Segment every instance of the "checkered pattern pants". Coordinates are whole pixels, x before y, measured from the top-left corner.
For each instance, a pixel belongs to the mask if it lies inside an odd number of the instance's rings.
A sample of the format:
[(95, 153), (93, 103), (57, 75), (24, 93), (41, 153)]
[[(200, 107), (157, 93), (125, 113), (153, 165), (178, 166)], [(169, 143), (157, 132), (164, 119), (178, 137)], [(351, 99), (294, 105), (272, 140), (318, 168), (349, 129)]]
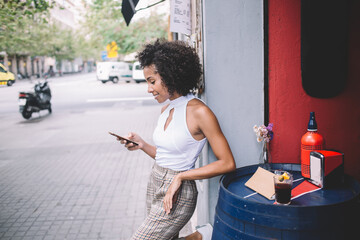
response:
[(179, 232), (189, 220), (193, 214), (196, 206), (197, 196), (197, 191), (195, 181), (183, 181), (175, 202), (171, 210), (170, 214), (166, 214), (163, 207), (163, 199), (174, 176), (181, 172), (165, 168), (159, 166), (155, 163), (153, 167), (147, 189), (147, 210), (148, 214), (147, 217), (138, 229), (131, 239), (132, 240), (170, 240), (176, 238)]

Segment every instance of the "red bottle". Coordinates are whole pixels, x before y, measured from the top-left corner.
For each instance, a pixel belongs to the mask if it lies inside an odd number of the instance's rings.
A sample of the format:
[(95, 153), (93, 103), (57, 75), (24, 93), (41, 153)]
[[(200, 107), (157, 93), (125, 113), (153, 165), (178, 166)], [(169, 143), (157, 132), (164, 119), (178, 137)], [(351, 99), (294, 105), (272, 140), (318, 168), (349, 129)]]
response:
[(314, 112), (310, 112), (310, 119), (308, 125), (308, 132), (302, 136), (301, 141), (301, 170), (302, 176), (306, 178), (310, 178), (310, 152), (317, 150), (321, 150), (324, 149), (324, 139), (317, 131), (317, 124), (315, 118), (315, 114)]

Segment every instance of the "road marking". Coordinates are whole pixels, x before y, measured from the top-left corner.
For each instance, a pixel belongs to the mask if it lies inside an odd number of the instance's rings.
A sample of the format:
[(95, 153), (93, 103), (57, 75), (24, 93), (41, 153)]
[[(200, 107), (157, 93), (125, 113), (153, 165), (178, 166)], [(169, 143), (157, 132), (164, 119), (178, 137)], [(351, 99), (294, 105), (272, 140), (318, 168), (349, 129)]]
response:
[(86, 102), (114, 102), (131, 101), (137, 101), (150, 100), (154, 100), (154, 98), (152, 97), (130, 97), (126, 98), (110, 98), (94, 99), (87, 99)]

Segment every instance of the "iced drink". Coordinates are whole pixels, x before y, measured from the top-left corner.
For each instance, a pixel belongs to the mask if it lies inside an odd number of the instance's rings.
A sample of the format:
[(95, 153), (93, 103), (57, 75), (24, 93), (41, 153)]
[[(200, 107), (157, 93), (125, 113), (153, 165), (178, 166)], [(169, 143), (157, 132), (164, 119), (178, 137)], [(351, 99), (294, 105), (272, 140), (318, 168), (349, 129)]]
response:
[(293, 178), (291, 174), (285, 171), (281, 171), (277, 170), (278, 171), (275, 171), (274, 179), (275, 189), (275, 199), (276, 203), (281, 204), (286, 204), (284, 205), (290, 204), (291, 198), (291, 193)]

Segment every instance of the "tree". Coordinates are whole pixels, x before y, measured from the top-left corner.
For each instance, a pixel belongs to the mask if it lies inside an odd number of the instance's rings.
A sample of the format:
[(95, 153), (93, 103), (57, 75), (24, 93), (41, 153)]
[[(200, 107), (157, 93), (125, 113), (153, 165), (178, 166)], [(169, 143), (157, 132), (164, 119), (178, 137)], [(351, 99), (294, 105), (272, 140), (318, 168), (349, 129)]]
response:
[(75, 58), (77, 52), (75, 48), (77, 47), (75, 34), (70, 30), (60, 28), (57, 23), (49, 21), (49, 8), (54, 7), (54, 2), (51, 6), (46, 0), (33, 0), (21, 1), (17, 0), (9, 1), (0, 0), (0, 19), (2, 23), (2, 27), (0, 33), (0, 51), (4, 51), (11, 55), (49, 56), (54, 57), (58, 60), (66, 59), (71, 60)]
[(117, 53), (124, 54), (131, 53), (140, 49), (144, 43), (157, 38), (166, 38), (166, 29), (167, 23), (164, 19), (164, 16), (154, 14), (148, 18), (142, 19), (131, 23), (129, 27), (127, 27), (121, 13), (121, 1), (105, 0), (95, 0), (92, 5), (90, 5), (83, 24), (84, 34), (89, 37), (92, 47), (98, 50), (98, 55), (100, 55), (101, 50), (105, 50), (107, 45), (113, 41), (115, 41), (119, 48)]
[(31, 28), (34, 25), (47, 23), (48, 14), (48, 10), (53, 2), (49, 2), (44, 0), (28, 0), (24, 1), (18, 0), (0, 0), (0, 20), (1, 24), (0, 33), (0, 51), (4, 51), (11, 55), (20, 54), (27, 54), (31, 48), (31, 44), (32, 40), (30, 36), (32, 31), (37, 27)]
[(147, 19), (142, 19), (131, 24), (127, 28), (121, 12), (121, 1), (109, 0), (94, 0), (92, 4), (88, 6), (88, 10), (85, 14), (85, 20), (78, 32), (61, 28), (56, 22), (50, 20), (49, 8), (56, 7), (54, 1), (42, 0), (0, 0), (0, 52), (3, 51), (12, 56), (47, 56), (54, 57), (58, 60), (71, 60), (77, 57), (83, 57), (83, 59), (100, 58), (101, 51), (105, 50), (108, 43), (115, 41), (119, 48), (117, 53), (124, 54), (133, 52), (139, 49), (143, 43), (156, 38), (166, 37), (166, 23), (162, 16), (153, 15)]

